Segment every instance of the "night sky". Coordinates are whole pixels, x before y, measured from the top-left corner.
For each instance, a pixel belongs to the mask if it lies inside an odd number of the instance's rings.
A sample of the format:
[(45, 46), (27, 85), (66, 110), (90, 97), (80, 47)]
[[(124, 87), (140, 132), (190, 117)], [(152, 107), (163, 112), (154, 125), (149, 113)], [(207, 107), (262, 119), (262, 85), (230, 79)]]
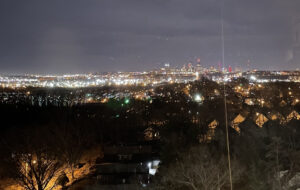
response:
[[(46, 1), (38, 0), (0, 0), (0, 73), (6, 74), (19, 73), (59, 73), (76, 73), (118, 71), (135, 71), (148, 70), (161, 67), (164, 63), (168, 62), (173, 66), (181, 66), (189, 62), (194, 62), (199, 56), (204, 66), (217, 66), (221, 56), (221, 29), (220, 24), (221, 0), (50, 0)], [(247, 59), (251, 62), (250, 68), (267, 69), (295, 69), (300, 66), (290, 61), (293, 42), (293, 22), (300, 12), (300, 0), (224, 0), (224, 12), (226, 65), (237, 66), (247, 68)]]

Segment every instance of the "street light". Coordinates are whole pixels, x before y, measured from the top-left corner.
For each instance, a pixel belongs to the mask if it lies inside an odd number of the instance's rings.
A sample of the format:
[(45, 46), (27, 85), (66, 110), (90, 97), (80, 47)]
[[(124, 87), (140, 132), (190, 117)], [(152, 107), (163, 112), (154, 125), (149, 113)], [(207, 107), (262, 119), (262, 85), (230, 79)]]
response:
[(195, 101), (198, 102), (202, 102), (202, 100), (203, 100), (201, 95), (200, 94), (196, 94), (194, 98)]
[(129, 104), (130, 102), (130, 101), (127, 97), (124, 102), (126, 103), (124, 104)]

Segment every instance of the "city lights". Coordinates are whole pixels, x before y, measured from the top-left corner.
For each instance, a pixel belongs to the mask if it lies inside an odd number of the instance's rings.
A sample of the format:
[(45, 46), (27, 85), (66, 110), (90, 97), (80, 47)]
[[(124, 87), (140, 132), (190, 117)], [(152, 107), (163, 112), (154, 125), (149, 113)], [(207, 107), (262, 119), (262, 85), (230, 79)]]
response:
[[(85, 74), (63, 75), (29, 75), (7, 76), (0, 76), (0, 86), (3, 88), (9, 88), (16, 89), (30, 87), (57, 88), (83, 88), (88, 87), (111, 86), (157, 86), (166, 83), (186, 83), (201, 79), (203, 77), (210, 79), (218, 83), (229, 82), (237, 78), (244, 77), (252, 82), (257, 83), (259, 88), (263, 87), (262, 83), (281, 81), (286, 82), (300, 82), (300, 72), (296, 71), (286, 72), (282, 72), (256, 71), (254, 76), (252, 72), (242, 72), (238, 71), (227, 73), (229, 72), (220, 72), (215, 70), (214, 68), (208, 69), (201, 67), (194, 67), (190, 64), (190, 69), (186, 70), (186, 68), (177, 69), (169, 67), (166, 69), (138, 72), (122, 72), (99, 74)], [(242, 87), (238, 86), (238, 90), (242, 90)], [(223, 76), (219, 74), (224, 74)]]
[(66, 1), (56, 0), (42, 1), (32, 0), (0, 1), (1, 27), (0, 42), (0, 190), (152, 190), (156, 189), (165, 190), (300, 190), (300, 0), (237, 1), (215, 0), (199, 1), (167, 0), (138, 0), (88, 1), (76, 0)]
[(257, 79), (255, 76), (251, 75), (250, 78), (251, 80), (256, 81)]
[(130, 102), (130, 101), (127, 97), (125, 100), (125, 104), (129, 104)]
[(198, 102), (202, 102), (203, 100), (202, 96), (200, 94), (196, 94), (194, 98), (195, 101)]

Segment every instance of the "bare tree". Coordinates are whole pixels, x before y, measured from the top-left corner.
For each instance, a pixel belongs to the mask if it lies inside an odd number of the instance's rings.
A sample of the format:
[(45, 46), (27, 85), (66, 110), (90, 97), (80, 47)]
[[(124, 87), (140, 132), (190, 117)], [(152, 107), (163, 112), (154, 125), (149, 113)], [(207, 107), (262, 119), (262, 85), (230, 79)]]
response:
[(267, 147), (266, 157), (268, 161), (267, 167), (269, 171), (270, 178), (270, 182), (273, 187), (273, 189), (277, 190), (288, 189), (295, 189), (299, 187), (299, 184), (290, 184), (290, 182), (293, 178), (297, 176), (300, 168), (300, 151), (296, 149), (296, 145), (292, 141), (288, 142), (283, 141), (280, 137), (272, 137), (270, 143)]
[(56, 151), (59, 156), (61, 161), (66, 164), (69, 169), (71, 173), (71, 177), (72, 177), (71, 181), (75, 180), (75, 174), (74, 176), (75, 168), (76, 164), (78, 164), (87, 147), (91, 144), (92, 135), (84, 130), (83, 129), (79, 124), (67, 125), (69, 124), (63, 124), (63, 125), (55, 128), (53, 132), (55, 137)]
[(49, 139), (51, 139), (49, 132), (42, 126), (37, 127), (31, 127), (30, 130), (26, 130), (27, 128), (23, 130), (18, 131), (18, 133), (13, 132), (3, 141), (7, 150), (7, 154), (5, 162), (11, 166), (7, 171), (7, 175), (11, 176), (20, 186), (27, 190), (49, 190), (53, 189), (56, 185), (55, 181), (57, 176), (62, 168), (62, 164), (59, 160), (55, 151), (55, 148)]
[[(199, 189), (208, 190), (217, 190), (229, 185), (229, 172), (226, 157), (220, 156), (222, 157), (217, 158), (205, 148), (192, 148), (186, 155), (182, 155), (174, 164), (169, 165), (162, 178), (162, 186), (167, 189), (176, 189), (185, 188), (193, 190), (201, 190)], [(232, 161), (232, 166), (233, 180), (237, 180), (240, 176), (242, 172), (242, 168), (238, 165), (236, 161)]]
[(13, 155), (13, 159), (16, 165), (16, 169), (15, 178), (18, 183), (27, 190), (49, 190), (53, 189), (56, 185), (55, 181), (58, 173), (61, 166), (60, 162), (54, 157), (48, 154), (46, 150), (38, 150), (40, 151), (35, 151), (31, 153), (20, 153)]

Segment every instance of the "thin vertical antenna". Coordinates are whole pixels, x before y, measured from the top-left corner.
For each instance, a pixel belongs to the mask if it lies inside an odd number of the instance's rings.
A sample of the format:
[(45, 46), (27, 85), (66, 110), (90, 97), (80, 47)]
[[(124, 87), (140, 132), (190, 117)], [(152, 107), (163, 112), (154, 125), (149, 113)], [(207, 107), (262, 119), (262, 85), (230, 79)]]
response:
[[(228, 121), (227, 104), (226, 90), (225, 79), (225, 73), (223, 73), (223, 78), (224, 96), (224, 106), (225, 118), (226, 136), (227, 153), (228, 163), (229, 176), (230, 184), (230, 189), (233, 190), (232, 178), (231, 167), (230, 147), (229, 142), (229, 138)], [(224, 4), (224, 0), (222, 1), (221, 12), (221, 29), (222, 47), (222, 62), (223, 70), (225, 67), (225, 50), (224, 33), (224, 23), (223, 14)]]

